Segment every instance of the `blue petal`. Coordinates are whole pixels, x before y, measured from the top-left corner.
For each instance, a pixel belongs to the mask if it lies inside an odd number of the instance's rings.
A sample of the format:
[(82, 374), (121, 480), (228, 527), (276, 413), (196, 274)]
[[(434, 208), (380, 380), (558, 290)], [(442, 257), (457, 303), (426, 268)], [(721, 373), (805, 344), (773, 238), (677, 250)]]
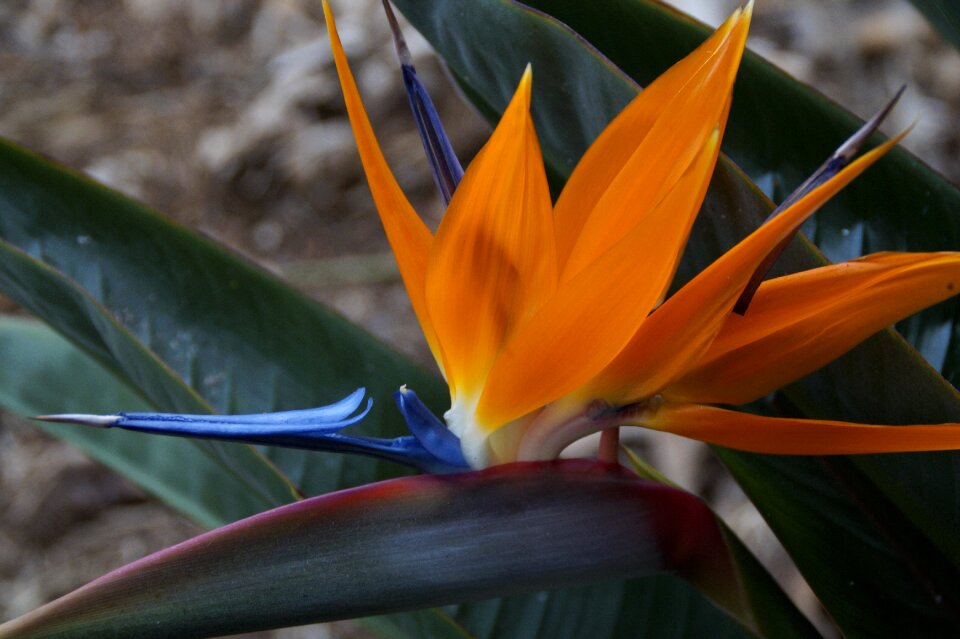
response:
[(425, 88), (418, 78), (412, 65), (401, 65), (403, 78), (409, 100), (425, 151), (434, 173), (434, 178), (445, 204), (449, 204), (455, 190), (463, 176), (463, 169), (447, 137), (434, 107)]
[[(771, 219), (838, 173), (855, 157), (865, 142), (879, 127), (902, 95), (906, 87), (904, 85), (889, 102), (851, 136), (809, 177), (796, 189), (768, 216), (767, 220)], [(733, 312), (743, 315), (764, 278), (777, 259), (799, 230), (797, 230), (774, 247), (755, 271), (734, 307)]]
[(361, 412), (354, 414), (361, 405), (365, 390), (361, 388), (337, 403), (312, 409), (244, 415), (174, 414), (158, 413), (118, 413), (119, 419), (112, 426), (133, 430), (160, 432), (167, 434), (197, 435), (201, 433), (212, 438), (236, 439), (246, 436), (259, 436), (263, 435), (303, 437), (336, 432), (361, 420), (366, 416), (372, 405), (372, 399), (368, 399), (366, 406)]
[(454, 467), (462, 469), (470, 468), (463, 455), (459, 438), (422, 403), (414, 392), (404, 387), (394, 393), (394, 397), (397, 405), (404, 417), (410, 430), (428, 452), (438, 459)]
[(904, 92), (906, 87), (902, 86), (888, 103), (866, 122), (851, 136), (809, 177), (792, 193), (777, 208), (770, 216), (771, 218), (778, 213), (812, 191), (835, 175), (852, 161), (868, 138), (876, 131), (889, 114)]
[(94, 415), (72, 414), (40, 416), (34, 419), (63, 423), (75, 423), (106, 428), (115, 427), (139, 432), (233, 442), (365, 455), (392, 461), (432, 473), (444, 473), (462, 470), (462, 466), (452, 465), (430, 453), (416, 437), (406, 436), (390, 439), (345, 435), (338, 431), (362, 420), (371, 409), (373, 399), (368, 399), (363, 407), (365, 390), (361, 388), (337, 403), (312, 409), (259, 414), (235, 415), (172, 414), (162, 413), (121, 413), (114, 415)]
[(436, 110), (425, 87), (419, 79), (413, 66), (407, 46), (388, 1), (384, 0), (383, 4), (393, 35), (401, 67), (404, 85), (425, 152), (433, 170), (435, 182), (446, 204), (449, 204), (453, 194), (463, 175), (463, 169), (444, 130)]

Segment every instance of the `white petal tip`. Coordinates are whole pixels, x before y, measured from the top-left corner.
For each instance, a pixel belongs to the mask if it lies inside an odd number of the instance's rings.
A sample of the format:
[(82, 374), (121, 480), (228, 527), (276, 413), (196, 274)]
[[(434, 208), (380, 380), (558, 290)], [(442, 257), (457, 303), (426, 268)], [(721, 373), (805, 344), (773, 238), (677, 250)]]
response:
[(58, 423), (72, 423), (104, 428), (110, 427), (116, 425), (122, 418), (118, 415), (101, 415), (79, 414), (58, 414), (54, 415), (45, 415), (32, 417), (33, 420)]

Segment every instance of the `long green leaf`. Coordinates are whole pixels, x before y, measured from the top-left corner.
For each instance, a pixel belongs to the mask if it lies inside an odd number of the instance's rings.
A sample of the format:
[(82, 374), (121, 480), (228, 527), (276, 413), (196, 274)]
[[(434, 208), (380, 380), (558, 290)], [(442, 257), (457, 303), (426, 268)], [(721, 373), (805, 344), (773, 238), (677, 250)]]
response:
[[(783, 540), (846, 633), (857, 635), (885, 634), (909, 624), (911, 619), (955, 633), (959, 627), (948, 611), (954, 601), (934, 595), (951, 591), (949, 575), (957, 575), (956, 544), (960, 536), (960, 504), (954, 492), (957, 454), (859, 458), (845, 468), (847, 484), (900, 488), (885, 495), (882, 490), (852, 492), (832, 484), (832, 476), (814, 459), (798, 469), (787, 460), (770, 459), (750, 466), (752, 496), (778, 533), (800, 525), (803, 513), (812, 516), (824, 508), (823, 496), (799, 488), (808, 483), (830, 487), (829, 515), (804, 534), (823, 542), (840, 537), (884, 549), (869, 557), (824, 542), (813, 546), (800, 537)], [(508, 100), (516, 74), (530, 61), (535, 71), (534, 111), (546, 156), (556, 174), (563, 177), (585, 147), (585, 132), (599, 130), (635, 92), (630, 82), (604, 58), (552, 19), (508, 0), (421, 2), (400, 1), (396, 4), (435, 46), (481, 111), (493, 117)], [(956, 392), (895, 335), (889, 332), (878, 335), (831, 367), (786, 391), (807, 415), (889, 423), (960, 421), (960, 406)], [(777, 181), (794, 185), (802, 174), (813, 170), (854, 127), (853, 118), (752, 58), (739, 79), (735, 104), (727, 144), (750, 171), (772, 171)], [(571, 3), (537, 2), (540, 9), (571, 8), (566, 21), (593, 20), (609, 59), (624, 51), (647, 70), (646, 81), (695, 44), (703, 29), (661, 6), (638, 2)], [(882, 163), (832, 207), (852, 219), (856, 210), (885, 198), (883, 223), (894, 229), (913, 228), (914, 219), (896, 215), (896, 203), (910, 202), (930, 216), (927, 238), (950, 242), (957, 227), (957, 192), (902, 151)], [(704, 231), (692, 239), (682, 271), (687, 278), (756, 226), (770, 210), (770, 203), (730, 164), (721, 161), (699, 225)], [(913, 592), (880, 607), (841, 596), (846, 575), (880, 573), (889, 592)], [(917, 573), (917, 565), (890, 541), (890, 528), (906, 530), (932, 547), (926, 550), (939, 558), (947, 574)], [(799, 240), (783, 263), (808, 267), (823, 260), (812, 247)], [(760, 457), (731, 452), (723, 457), (735, 470)], [(767, 129), (785, 114), (797, 112), (796, 121), (774, 133)], [(775, 501), (800, 497), (793, 513), (778, 512)], [(903, 239), (882, 236), (890, 249), (903, 247)], [(896, 522), (878, 522), (872, 514), (876, 509)], [(623, 25), (646, 22), (627, 34)], [(736, 112), (745, 103), (746, 113)]]
[(449, 603), (509, 592), (526, 592), (557, 584), (575, 584), (603, 578), (620, 578), (669, 570), (688, 580), (736, 615), (744, 614), (742, 591), (716, 520), (701, 501), (687, 493), (639, 478), (617, 467), (584, 460), (514, 464), (458, 475), (402, 478), (321, 496), (263, 513), (198, 537), (130, 564), (21, 618), (0, 626), (0, 639), (76, 637), (199, 637), (345, 618), (390, 610)]
[[(131, 375), (132, 384), (159, 399), (160, 405), (194, 406), (201, 412), (209, 409), (205, 403), (170, 373), (167, 367), (155, 357), (106, 313), (83, 291), (77, 288), (65, 277), (0, 239), (0, 284), (16, 299), (27, 300), (17, 295), (22, 292), (42, 301), (54, 300), (62, 307), (71, 305), (82, 312), (70, 319), (65, 312), (61, 317), (62, 321), (79, 320), (81, 331), (85, 330), (100, 339), (92, 346), (94, 351), (107, 352), (136, 363)], [(208, 442), (198, 442), (190, 444), (222, 462), (223, 468), (242, 480), (246, 488), (243, 492), (251, 498), (251, 512), (286, 502), (292, 496), (289, 486), (252, 448)], [(69, 334), (78, 325), (74, 324), (66, 329)]]
[(932, 26), (949, 42), (955, 47), (960, 49), (960, 4), (952, 0), (910, 0), (913, 5), (924, 15)]
[[(0, 145), (0, 289), (53, 326), (136, 387), (159, 409), (183, 412), (252, 412), (309, 407), (332, 402), (360, 386), (367, 386), (377, 405), (358, 432), (379, 435), (400, 434), (406, 430), (392, 404), (391, 392), (405, 382), (434, 404), (446, 393), (440, 382), (335, 314), (315, 304), (229, 252), (120, 195), (6, 142)], [(403, 470), (390, 464), (361, 459), (346, 463), (340, 456), (274, 449), (266, 454), (308, 495), (397, 475)], [(292, 499), (289, 489), (259, 455), (245, 447), (205, 444), (204, 450), (217, 457), (230, 472), (248, 479), (252, 491), (267, 492), (272, 505)], [(246, 514), (262, 511), (264, 504), (251, 502)]]
[(705, 637), (724, 639), (744, 636), (745, 629), (705, 600), (703, 595), (688, 583), (665, 575), (612, 583), (599, 583), (547, 594), (491, 600), (446, 609), (438, 615), (412, 614), (373, 618), (372, 626), (389, 638), (436, 639), (486, 639), (523, 637), (527, 639), (698, 639)]
[[(37, 423), (39, 428), (82, 449), (87, 454), (134, 481), (201, 525), (213, 527), (241, 518), (255, 508), (264, 508), (269, 504), (250, 491), (250, 485), (228, 471), (204, 449), (187, 440), (167, 437), (147, 438), (131, 433)], [(80, 405), (93, 412), (111, 413), (118, 406), (147, 410), (151, 406), (95, 361), (48, 328), (33, 320), (0, 316), (0, 406), (25, 416), (73, 410)]]
[[(543, 595), (492, 600), (460, 607), (456, 611), (456, 618), (479, 639), (523, 637), (527, 639), (696, 639), (701, 637), (722, 638), (743, 637), (746, 631), (729, 617), (724, 615), (690, 584), (672, 577), (655, 576), (614, 583), (600, 583)], [(788, 637), (791, 631), (785, 628), (784, 632)], [(783, 636), (775, 633), (766, 636)]]

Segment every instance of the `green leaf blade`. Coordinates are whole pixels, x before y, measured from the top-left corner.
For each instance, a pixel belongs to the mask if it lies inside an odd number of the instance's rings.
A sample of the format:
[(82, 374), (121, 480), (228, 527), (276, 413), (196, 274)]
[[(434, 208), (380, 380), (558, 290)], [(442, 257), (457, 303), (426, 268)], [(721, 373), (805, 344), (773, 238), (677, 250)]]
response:
[[(440, 407), (447, 392), (440, 382), (359, 329), (210, 242), (110, 190), (52, 164), (7, 142), (0, 149), (0, 288), (127, 379), (162, 410), (181, 412), (254, 412), (311, 407), (329, 403), (364, 385), (376, 401), (373, 412), (354, 432), (386, 437), (406, 432), (401, 416), (392, 408), (391, 392), (406, 382), (430, 403)], [(240, 449), (208, 444), (207, 449), (232, 473), (247, 476), (269, 494), (272, 506), (293, 499), (288, 480), (310, 495), (406, 473), (396, 465), (364, 459), (345, 462), (340, 456), (272, 449), (265, 453), (286, 477), (280, 476), (258, 456)], [(82, 406), (74, 406), (67, 412), (89, 412)]]
[[(165, 437), (147, 439), (137, 434), (82, 427), (35, 423), (38, 428), (79, 448), (95, 459), (132, 480), (199, 524), (209, 527), (219, 526), (270, 507), (272, 502), (240, 477), (226, 472), (222, 464), (214, 459), (201, 442)], [(64, 411), (81, 404), (93, 411), (110, 412), (118, 406), (147, 410), (150, 405), (95, 361), (48, 328), (33, 320), (0, 316), (0, 405), (25, 417), (51, 411)]]
[(913, 5), (924, 15), (932, 27), (938, 31), (942, 37), (960, 50), (960, 5), (950, 0), (910, 0)]

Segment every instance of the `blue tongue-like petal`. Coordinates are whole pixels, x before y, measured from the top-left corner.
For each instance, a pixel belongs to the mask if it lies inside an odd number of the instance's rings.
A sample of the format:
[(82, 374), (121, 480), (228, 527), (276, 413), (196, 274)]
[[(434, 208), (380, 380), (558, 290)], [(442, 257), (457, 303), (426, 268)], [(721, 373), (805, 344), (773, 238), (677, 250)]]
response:
[(242, 415), (180, 414), (154, 413), (119, 413), (117, 422), (109, 425), (127, 429), (158, 432), (162, 431), (166, 434), (196, 435), (199, 431), (211, 438), (221, 437), (226, 439), (266, 435), (311, 438), (318, 435), (334, 433), (363, 419), (372, 407), (372, 399), (368, 399), (362, 411), (356, 412), (362, 404), (365, 391), (361, 388), (342, 400), (331, 405), (302, 410)]
[(462, 470), (462, 466), (452, 466), (429, 452), (415, 436), (406, 436), (389, 439), (344, 435), (339, 431), (362, 420), (368, 413), (372, 405), (372, 399), (364, 400), (365, 391), (361, 388), (339, 402), (326, 406), (310, 409), (259, 414), (237, 415), (172, 414), (166, 413), (120, 413), (113, 415), (96, 415), (74, 414), (48, 415), (35, 418), (44, 421), (64, 423), (74, 423), (107, 428), (115, 427), (139, 432), (262, 445), (269, 445), (372, 456), (414, 467), (426, 472), (441, 473)]
[(425, 406), (413, 391), (404, 387), (394, 393), (394, 397), (398, 407), (405, 419), (409, 429), (421, 443), (433, 456), (454, 467), (465, 469), (470, 467), (463, 455), (460, 439), (439, 419)]
[(449, 204), (455, 190), (463, 175), (463, 169), (444, 130), (436, 110), (424, 86), (417, 76), (408, 49), (388, 0), (383, 0), (384, 8), (392, 31), (397, 52), (401, 65), (403, 80), (412, 112), (428, 159), (434, 172), (435, 181), (445, 203)]

